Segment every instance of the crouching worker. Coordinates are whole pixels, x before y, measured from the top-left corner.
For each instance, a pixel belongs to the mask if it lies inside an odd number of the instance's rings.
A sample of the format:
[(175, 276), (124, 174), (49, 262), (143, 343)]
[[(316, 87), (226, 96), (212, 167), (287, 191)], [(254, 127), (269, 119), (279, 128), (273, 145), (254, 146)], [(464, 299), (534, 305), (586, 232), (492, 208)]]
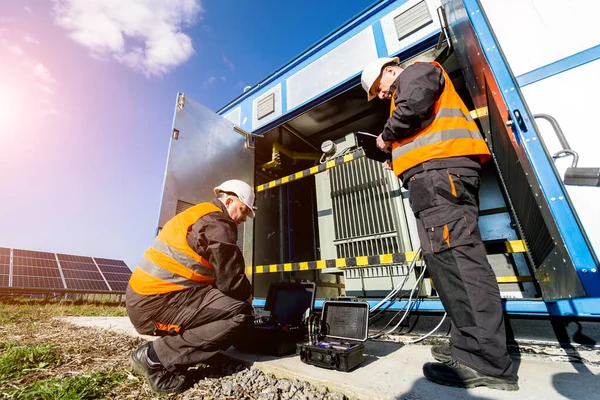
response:
[(231, 345), (240, 326), (252, 322), (252, 287), (245, 274), (245, 265), (242, 253), (237, 246), (237, 227), (249, 217), (254, 217), (254, 193), (249, 185), (239, 180), (228, 180), (213, 190), (217, 197), (213, 201), (196, 205), (180, 213), (167, 222), (131, 276), (126, 295), (127, 312), (134, 327), (141, 334), (161, 336), (154, 341), (144, 344), (131, 353), (130, 361), (135, 372), (144, 375), (152, 390), (159, 393), (176, 393), (186, 390), (185, 372), (190, 366), (206, 361)]

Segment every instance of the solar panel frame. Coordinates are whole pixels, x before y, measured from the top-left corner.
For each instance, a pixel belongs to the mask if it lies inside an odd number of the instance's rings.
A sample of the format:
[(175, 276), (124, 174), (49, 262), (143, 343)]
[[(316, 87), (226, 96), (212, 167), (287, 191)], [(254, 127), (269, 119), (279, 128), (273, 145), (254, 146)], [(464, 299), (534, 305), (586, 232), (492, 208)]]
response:
[(29, 288), (36, 289), (44, 288), (61, 289), (65, 288), (60, 269), (53, 253), (33, 251), (29, 250), (13, 249), (12, 254), (12, 279), (11, 287)]

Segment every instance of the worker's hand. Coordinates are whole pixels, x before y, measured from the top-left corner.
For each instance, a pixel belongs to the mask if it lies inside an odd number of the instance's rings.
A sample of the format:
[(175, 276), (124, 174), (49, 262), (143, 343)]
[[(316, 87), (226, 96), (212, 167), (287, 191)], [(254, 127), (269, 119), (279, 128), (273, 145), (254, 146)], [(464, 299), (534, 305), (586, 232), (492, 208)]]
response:
[(392, 142), (388, 141), (386, 141), (383, 139), (381, 134), (377, 137), (376, 142), (376, 144), (379, 149), (384, 152), (388, 153), (392, 152), (391, 151)]
[(385, 170), (392, 170), (392, 163), (389, 159), (382, 163), (382, 168)]
[(253, 297), (251, 294), (250, 297), (245, 301), (248, 303), (251, 305), (252, 305)]

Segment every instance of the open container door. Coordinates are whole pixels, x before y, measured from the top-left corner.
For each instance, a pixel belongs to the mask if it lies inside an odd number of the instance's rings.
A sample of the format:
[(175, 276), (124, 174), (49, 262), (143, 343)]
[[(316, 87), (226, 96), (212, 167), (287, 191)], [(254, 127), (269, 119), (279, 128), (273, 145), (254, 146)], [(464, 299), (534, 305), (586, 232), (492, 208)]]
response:
[(588, 274), (587, 270), (597, 269), (597, 263), (589, 242), (574, 210), (564, 186), (543, 143), (515, 79), (508, 65), (481, 6), (478, 0), (443, 0), (443, 6), (449, 29), (449, 35), (478, 114), (483, 131), (489, 144), (517, 226), (527, 245), (529, 257), (545, 300), (552, 300), (600, 296), (600, 274)]
[[(213, 189), (227, 179), (240, 179), (254, 187), (254, 136), (245, 132), (226, 119), (180, 93), (177, 97), (163, 189), (158, 226), (158, 231), (171, 218), (178, 213), (198, 203), (210, 201), (215, 197)], [(238, 245), (243, 253), (248, 277), (252, 282), (253, 218), (248, 218), (246, 222), (238, 226)]]

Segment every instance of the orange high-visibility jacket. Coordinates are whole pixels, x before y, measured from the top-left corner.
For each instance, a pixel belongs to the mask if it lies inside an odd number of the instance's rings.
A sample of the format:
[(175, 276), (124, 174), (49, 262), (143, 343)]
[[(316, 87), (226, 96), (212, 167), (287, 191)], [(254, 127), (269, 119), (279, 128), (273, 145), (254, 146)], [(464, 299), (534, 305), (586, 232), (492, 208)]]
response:
[[(436, 159), (463, 156), (478, 156), (481, 164), (487, 161), (491, 156), (489, 149), (465, 105), (457, 93), (450, 79), (447, 74), (437, 62), (430, 62), (441, 70), (446, 83), (444, 89), (434, 106), (434, 118), (431, 124), (408, 137), (392, 143), (392, 162), (394, 173), (398, 176), (411, 168), (429, 160)], [(391, 118), (395, 107), (395, 102), (392, 98), (390, 116)]]
[(188, 244), (186, 238), (191, 227), (202, 217), (213, 212), (223, 212), (219, 207), (209, 203), (201, 203), (178, 214), (166, 223), (155, 240), (154, 244), (146, 250), (142, 260), (134, 271), (128, 283), (134, 292), (143, 295), (151, 295), (162, 294), (198, 286), (206, 286), (212, 284), (215, 278), (215, 271), (210, 262), (195, 252)]

